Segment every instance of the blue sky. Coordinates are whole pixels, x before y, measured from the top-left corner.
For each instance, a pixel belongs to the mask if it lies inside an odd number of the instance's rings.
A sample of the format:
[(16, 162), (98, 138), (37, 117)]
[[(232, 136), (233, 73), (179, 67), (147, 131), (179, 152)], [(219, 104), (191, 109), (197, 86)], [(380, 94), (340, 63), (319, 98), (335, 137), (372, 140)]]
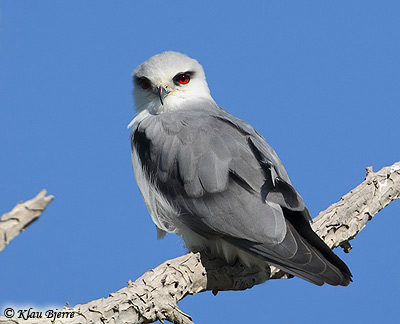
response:
[[(39, 220), (20, 235), (0, 254), (0, 306), (19, 304), (41, 307), (81, 303), (107, 296), (162, 262), (185, 253), (181, 240), (172, 234), (157, 242), (155, 228), (138, 191), (131, 168), (129, 134), (126, 126), (134, 116), (131, 73), (136, 66), (153, 55), (168, 50), (177, 50), (198, 59), (204, 68), (212, 95), (220, 106), (254, 126), (275, 149), (286, 167), (293, 184), (302, 195), (313, 217), (364, 180), (366, 166), (372, 166), (376, 170), (400, 160), (399, 138), (400, 104), (400, 3), (395, 1), (254, 1), (250, 3), (226, 1), (120, 1), (2, 0), (1, 5), (0, 38), (0, 214), (9, 211), (18, 201), (30, 199), (45, 187), (56, 198)], [(354, 282), (348, 287), (318, 287), (299, 279), (271, 281), (244, 292), (222, 292), (215, 297), (209, 292), (187, 297), (179, 305), (183, 311), (192, 315), (196, 323), (316, 323), (323, 319), (324, 323), (393, 323), (397, 321), (400, 286), (398, 249), (400, 242), (397, 225), (400, 203), (394, 202), (373, 219), (352, 243), (354, 247), (349, 255), (336, 250), (353, 272)]]

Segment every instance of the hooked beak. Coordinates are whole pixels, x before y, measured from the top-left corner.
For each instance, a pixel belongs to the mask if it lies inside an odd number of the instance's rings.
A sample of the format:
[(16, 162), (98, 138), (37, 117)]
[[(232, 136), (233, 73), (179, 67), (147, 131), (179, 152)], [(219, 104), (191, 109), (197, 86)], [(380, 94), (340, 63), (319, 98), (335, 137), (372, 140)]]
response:
[(163, 105), (163, 101), (168, 95), (171, 91), (164, 89), (166, 88), (162, 85), (161, 84), (158, 88), (158, 92), (161, 104)]

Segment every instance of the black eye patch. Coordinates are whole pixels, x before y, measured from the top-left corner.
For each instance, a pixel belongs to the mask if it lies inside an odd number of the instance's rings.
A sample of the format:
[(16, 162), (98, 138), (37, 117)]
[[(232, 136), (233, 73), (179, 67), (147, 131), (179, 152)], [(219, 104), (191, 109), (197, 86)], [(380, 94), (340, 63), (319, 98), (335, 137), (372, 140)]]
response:
[(173, 79), (174, 83), (177, 85), (184, 85), (189, 83), (191, 79), (194, 75), (195, 73), (192, 71), (185, 71), (187, 72), (182, 72), (175, 75)]
[(141, 88), (146, 90), (150, 88), (151, 86), (151, 82), (148, 78), (144, 77), (137, 77), (135, 76), (134, 80), (136, 84), (140, 86)]

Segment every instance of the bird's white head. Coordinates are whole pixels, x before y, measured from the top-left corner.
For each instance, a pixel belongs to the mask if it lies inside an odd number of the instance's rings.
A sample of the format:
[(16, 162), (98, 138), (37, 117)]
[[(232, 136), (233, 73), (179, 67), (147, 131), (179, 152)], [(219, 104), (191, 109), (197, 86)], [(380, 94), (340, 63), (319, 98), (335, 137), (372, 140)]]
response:
[(133, 73), (134, 89), (133, 93), (135, 102), (135, 106), (137, 113), (146, 110), (152, 114), (157, 114), (162, 112), (191, 107), (193, 103), (204, 100), (213, 100), (210, 93), (205, 77), (204, 71), (202, 67), (196, 60), (177, 52), (169, 51), (154, 56), (149, 59), (137, 67)]

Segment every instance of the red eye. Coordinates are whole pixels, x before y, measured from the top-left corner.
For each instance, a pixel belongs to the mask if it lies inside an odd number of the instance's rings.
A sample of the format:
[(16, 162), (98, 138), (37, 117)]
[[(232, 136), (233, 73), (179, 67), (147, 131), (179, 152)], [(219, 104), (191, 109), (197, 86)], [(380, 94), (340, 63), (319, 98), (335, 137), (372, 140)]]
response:
[(149, 89), (151, 85), (150, 81), (146, 78), (141, 78), (139, 81), (140, 86), (144, 89)]
[(188, 74), (184, 73), (177, 76), (179, 77), (177, 79), (180, 84), (185, 84), (189, 83), (190, 79), (190, 76)]

